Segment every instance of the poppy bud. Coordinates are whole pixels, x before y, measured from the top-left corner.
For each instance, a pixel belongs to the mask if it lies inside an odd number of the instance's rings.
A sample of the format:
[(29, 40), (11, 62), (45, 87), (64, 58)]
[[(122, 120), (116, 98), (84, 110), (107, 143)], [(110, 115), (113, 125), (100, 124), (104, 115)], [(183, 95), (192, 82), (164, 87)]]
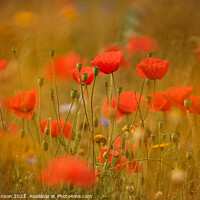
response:
[(72, 88), (71, 93), (72, 94), (70, 94), (72, 99), (75, 99), (77, 94), (77, 90), (73, 90)]
[(99, 72), (99, 67), (95, 66), (93, 72), (94, 76), (97, 76)]
[(51, 49), (50, 52), (50, 56), (53, 58), (55, 54), (55, 50), (53, 49)]
[(154, 197), (154, 200), (162, 200), (163, 198), (163, 193), (160, 191), (156, 193)]
[(151, 133), (151, 138), (153, 144), (155, 141), (156, 136), (152, 134)]
[(121, 86), (117, 88), (117, 93), (119, 93), (119, 95), (122, 91), (122, 87)]
[(50, 128), (48, 124), (45, 128), (44, 133), (47, 135), (51, 134), (50, 133)]
[(109, 154), (107, 150), (103, 155), (104, 160), (105, 159), (108, 159), (109, 158)]
[(147, 57), (152, 57), (152, 52), (148, 52)]
[(158, 122), (158, 127), (160, 131), (162, 131), (164, 123), (162, 122)]
[(188, 111), (191, 105), (191, 99), (187, 98), (189, 99), (185, 99), (184, 101), (184, 105)]
[(77, 65), (76, 65), (78, 70), (81, 71), (81, 70), (83, 66), (83, 64), (81, 63), (77, 63)]
[(190, 152), (186, 152), (186, 157), (187, 161), (191, 160), (192, 156), (192, 153)]
[(20, 138), (24, 138), (25, 134), (25, 132), (23, 128), (20, 130)]
[(107, 80), (104, 84), (107, 89), (108, 86), (108, 82)]
[(87, 82), (88, 78), (88, 74), (87, 73), (83, 73), (83, 81), (86, 82)]
[(148, 104), (151, 102), (151, 97), (149, 96), (148, 95), (146, 99)]
[(173, 134), (172, 134), (170, 138), (171, 138), (172, 142), (174, 142), (174, 143), (178, 142), (179, 136), (179, 135), (175, 133)]
[(16, 47), (14, 45), (12, 48), (12, 51), (15, 55), (16, 53)]
[(40, 87), (43, 86), (44, 80), (44, 78), (39, 77), (38, 80), (38, 84)]
[(42, 147), (44, 151), (47, 151), (48, 149), (48, 143), (45, 141), (42, 142)]
[(166, 139), (166, 134), (163, 133), (162, 136), (163, 141), (167, 140)]
[(125, 152), (125, 156), (128, 160), (129, 156), (129, 152), (126, 148)]

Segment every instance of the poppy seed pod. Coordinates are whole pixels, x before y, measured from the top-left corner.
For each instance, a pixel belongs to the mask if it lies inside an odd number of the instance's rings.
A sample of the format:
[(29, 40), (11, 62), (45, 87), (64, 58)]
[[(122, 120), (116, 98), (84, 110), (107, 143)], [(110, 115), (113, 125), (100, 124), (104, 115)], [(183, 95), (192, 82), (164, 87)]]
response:
[(83, 81), (86, 82), (87, 82), (88, 78), (88, 74), (87, 73), (83, 73)]
[(72, 99), (75, 99), (77, 95), (77, 90), (72, 89), (70, 95)]
[(14, 47), (16, 46), (12, 47), (12, 51), (15, 55), (16, 53), (16, 47)]
[(187, 98), (189, 99), (185, 99), (184, 101), (184, 105), (187, 110), (189, 110), (189, 109), (191, 105), (191, 99)]
[(167, 140), (166, 139), (166, 134), (163, 133), (162, 136), (163, 141)]
[(50, 51), (50, 56), (53, 57), (54, 57), (55, 53), (55, 51), (56, 50), (52, 49)]
[(172, 142), (174, 142), (174, 143), (178, 142), (179, 136), (179, 135), (175, 133), (173, 134), (172, 134), (170, 138), (171, 138)]
[(162, 131), (164, 124), (163, 122), (158, 122), (158, 127), (160, 131)]
[(77, 63), (77, 65), (76, 65), (78, 70), (81, 71), (81, 70), (83, 66), (83, 64), (81, 63)]
[(39, 77), (38, 80), (38, 84), (40, 87), (43, 86), (44, 82), (44, 78)]
[(187, 161), (191, 160), (192, 156), (192, 153), (190, 152), (186, 152), (186, 157)]
[(50, 133), (50, 128), (48, 124), (47, 125), (45, 128), (44, 133), (47, 135), (51, 134)]
[(117, 93), (119, 93), (119, 95), (122, 91), (122, 87), (121, 86), (117, 88)]
[(47, 151), (48, 149), (48, 143), (45, 141), (42, 142), (42, 147), (44, 151)]
[(99, 67), (95, 66), (93, 72), (94, 76), (97, 76), (99, 72)]

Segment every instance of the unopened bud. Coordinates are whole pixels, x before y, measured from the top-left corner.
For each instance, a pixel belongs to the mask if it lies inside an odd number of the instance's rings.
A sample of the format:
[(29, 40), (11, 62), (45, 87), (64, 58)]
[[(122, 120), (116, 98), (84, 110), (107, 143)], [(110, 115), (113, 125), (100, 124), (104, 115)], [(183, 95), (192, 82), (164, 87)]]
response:
[(146, 99), (148, 104), (151, 102), (151, 97), (149, 96), (148, 95)]
[(44, 151), (47, 151), (48, 149), (48, 143), (45, 141), (42, 142), (42, 147)]
[(23, 128), (20, 130), (20, 138), (24, 138), (25, 134), (25, 132)]
[(47, 135), (51, 134), (50, 133), (50, 128), (48, 124), (45, 128), (44, 133)]
[(43, 86), (44, 82), (44, 78), (39, 77), (38, 80), (38, 84), (40, 87)]
[(186, 157), (187, 161), (191, 160), (192, 156), (192, 153), (191, 152), (187, 152), (186, 155)]
[(110, 155), (109, 154), (107, 150), (103, 155), (103, 157), (105, 160), (108, 159)]
[(167, 140), (166, 139), (166, 134), (163, 133), (162, 136), (163, 141)]
[(158, 127), (160, 131), (162, 131), (164, 124), (163, 122), (158, 122)]
[(77, 65), (76, 65), (78, 70), (81, 71), (81, 70), (83, 66), (83, 64), (81, 63), (77, 63)]
[(107, 89), (108, 86), (108, 82), (107, 80), (104, 84)]
[(16, 46), (12, 47), (12, 51), (15, 55), (16, 53), (16, 47), (14, 47)]
[(119, 95), (122, 91), (122, 87), (121, 86), (117, 88), (117, 92)]
[(147, 57), (152, 57), (152, 52), (148, 52)]
[(55, 50), (53, 49), (51, 49), (50, 52), (50, 56), (53, 58), (55, 54)]
[(185, 99), (184, 101), (184, 105), (187, 110), (189, 110), (189, 109), (191, 105), (191, 99), (187, 98), (189, 99)]
[(75, 99), (77, 95), (77, 90), (73, 90), (72, 88), (71, 93), (70, 95), (72, 99)]
[(95, 66), (93, 72), (94, 76), (97, 76), (99, 72), (99, 67)]
[(87, 82), (88, 78), (88, 74), (87, 73), (83, 73), (83, 81), (86, 82)]

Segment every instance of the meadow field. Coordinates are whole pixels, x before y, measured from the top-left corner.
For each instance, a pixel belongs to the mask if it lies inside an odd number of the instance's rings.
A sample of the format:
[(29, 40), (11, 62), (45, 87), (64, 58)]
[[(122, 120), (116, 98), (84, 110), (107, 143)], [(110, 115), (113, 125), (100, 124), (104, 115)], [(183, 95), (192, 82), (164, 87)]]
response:
[(200, 200), (200, 195), (200, 34), (200, 1), (195, 0), (43, 0), (0, 0), (0, 188), (0, 199), (82, 199), (125, 200)]

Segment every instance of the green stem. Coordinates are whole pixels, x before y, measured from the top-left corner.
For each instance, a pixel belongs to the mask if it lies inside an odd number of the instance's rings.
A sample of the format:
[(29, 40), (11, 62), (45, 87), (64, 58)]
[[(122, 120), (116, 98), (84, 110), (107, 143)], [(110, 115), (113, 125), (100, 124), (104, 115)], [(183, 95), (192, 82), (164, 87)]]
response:
[(3, 131), (5, 134), (5, 130), (6, 131), (4, 122), (1, 108), (0, 106), (0, 114), (2, 126)]

